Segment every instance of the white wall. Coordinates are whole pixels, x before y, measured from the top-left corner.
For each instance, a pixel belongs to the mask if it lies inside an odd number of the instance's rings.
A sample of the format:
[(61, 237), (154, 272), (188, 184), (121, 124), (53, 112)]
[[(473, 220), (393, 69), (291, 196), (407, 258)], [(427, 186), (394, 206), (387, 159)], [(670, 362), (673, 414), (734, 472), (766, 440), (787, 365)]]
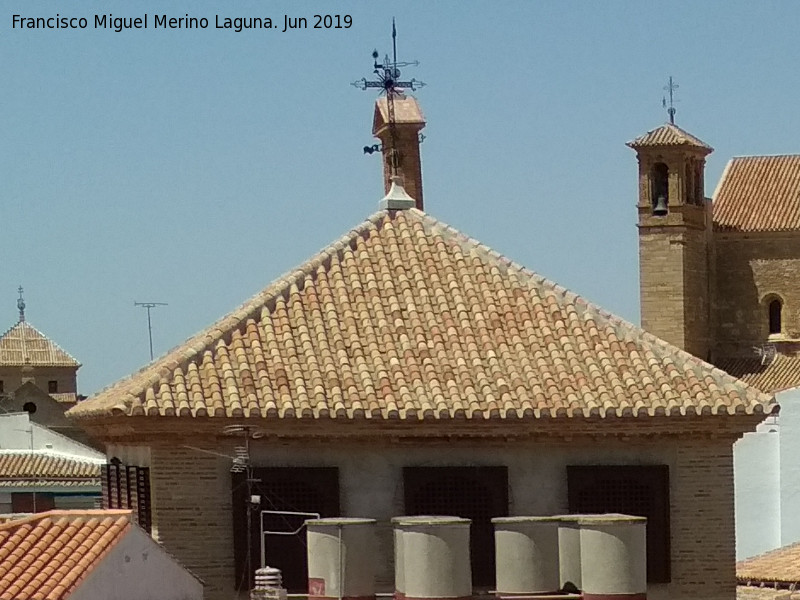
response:
[(800, 387), (776, 393), (776, 399), (781, 408), (778, 419), (771, 417), (759, 426), (757, 432), (747, 434), (734, 445), (734, 451), (737, 548), (737, 561), (800, 541)]
[(781, 407), (780, 412), (780, 458), (781, 480), (780, 494), (781, 510), (781, 546), (786, 545), (800, 541), (800, 387), (776, 394), (777, 400)]
[[(365, 453), (363, 446), (350, 447), (345, 444), (324, 448), (312, 447), (300, 452), (297, 447), (250, 447), (253, 464), (258, 467), (279, 466), (335, 466), (339, 468), (341, 516), (375, 518), (378, 522), (378, 588), (391, 590), (394, 574), (392, 566), (393, 542), (390, 518), (404, 514), (403, 467), (418, 466), (507, 466), (509, 481), (509, 515), (550, 515), (568, 513), (566, 467), (570, 465), (595, 464), (666, 464), (675, 473), (677, 446), (660, 441), (652, 445), (620, 444), (614, 447), (599, 444), (590, 448), (555, 442), (542, 452), (542, 446), (496, 447), (484, 444), (480, 448), (440, 446), (377, 447)], [(668, 585), (652, 585), (647, 589), (650, 600), (660, 600), (667, 597)]]
[(9, 450), (49, 450), (94, 459), (105, 462), (105, 455), (93, 449), (70, 438), (30, 421), (28, 413), (21, 413), (0, 414), (0, 449)]
[(199, 580), (182, 567), (149, 536), (138, 527), (133, 527), (88, 576), (70, 596), (70, 600), (177, 600), (203, 600), (203, 587)]
[(780, 546), (781, 542), (780, 459), (779, 452), (782, 433), (778, 433), (778, 426), (759, 427), (759, 431), (746, 434), (734, 446), (735, 508), (736, 530), (736, 556), (738, 560), (757, 555)]

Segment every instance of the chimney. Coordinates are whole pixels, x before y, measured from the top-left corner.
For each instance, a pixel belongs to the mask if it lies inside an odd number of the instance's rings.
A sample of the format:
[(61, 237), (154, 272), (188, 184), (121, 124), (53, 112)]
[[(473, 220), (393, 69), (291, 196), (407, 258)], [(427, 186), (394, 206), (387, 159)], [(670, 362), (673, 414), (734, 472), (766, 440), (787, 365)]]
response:
[(381, 97), (376, 101), (373, 124), (373, 135), (380, 140), (382, 147), (383, 174), (386, 194), (389, 194), (393, 183), (392, 160), (392, 149), (396, 157), (398, 174), (402, 179), (402, 186), (415, 203), (417, 209), (423, 210), (422, 176), (420, 152), (420, 132), (425, 126), (425, 119), (415, 98), (395, 92), (393, 97), (394, 111), (394, 149), (392, 141), (392, 128), (390, 124), (387, 96)]

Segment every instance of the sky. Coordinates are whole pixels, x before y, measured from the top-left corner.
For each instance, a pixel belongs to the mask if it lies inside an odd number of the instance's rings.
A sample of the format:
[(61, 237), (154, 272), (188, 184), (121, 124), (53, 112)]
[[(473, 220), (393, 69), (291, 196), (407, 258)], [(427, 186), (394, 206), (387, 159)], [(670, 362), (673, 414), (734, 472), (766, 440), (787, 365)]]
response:
[[(716, 148), (707, 163), (706, 192), (709, 197), (732, 155), (800, 153), (800, 37), (800, 3), (739, 0), (652, 2), (505, 1), (303, 2), (162, 0), (129, 2), (5, 0), (0, 6), (0, 104), (0, 332), (17, 323), (17, 286), (24, 285), (27, 320), (82, 362), (78, 391), (89, 396), (149, 362), (146, 312), (133, 302), (167, 302), (153, 311), (153, 343), (157, 357), (209, 325), (371, 215), (383, 193), (380, 157), (363, 155), (362, 148), (370, 143), (374, 92), (356, 90), (349, 82), (371, 75), (371, 50), (390, 51), (392, 16), (397, 20), (399, 60), (421, 62), (402, 73), (427, 83), (416, 95), (427, 118), (422, 154), (426, 212), (635, 324), (639, 321), (636, 211), (637, 163), (626, 142), (666, 122), (661, 102), (669, 75), (678, 83), (676, 123)], [(14, 29), (15, 16), (87, 18), (87, 29)], [(271, 17), (276, 28), (236, 32), (214, 27), (216, 17)], [(94, 29), (95, 14), (149, 18), (148, 29)], [(153, 29), (155, 16), (208, 18), (207, 29)], [(315, 14), (350, 16), (350, 28), (312, 29)], [(309, 28), (282, 32), (284, 16), (308, 18)]]

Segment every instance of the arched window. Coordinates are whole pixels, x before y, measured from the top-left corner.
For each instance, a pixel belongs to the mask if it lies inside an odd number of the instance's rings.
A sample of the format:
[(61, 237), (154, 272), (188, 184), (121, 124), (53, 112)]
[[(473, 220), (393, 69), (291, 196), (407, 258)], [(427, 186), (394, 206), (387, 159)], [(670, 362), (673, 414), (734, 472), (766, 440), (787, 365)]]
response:
[(768, 309), (769, 330), (769, 334), (780, 334), (782, 331), (782, 303), (780, 299), (774, 299), (769, 302)]
[(666, 164), (660, 162), (653, 165), (651, 173), (651, 182), (652, 186), (651, 193), (651, 199), (653, 214), (662, 216), (668, 214), (669, 192), (669, 170)]

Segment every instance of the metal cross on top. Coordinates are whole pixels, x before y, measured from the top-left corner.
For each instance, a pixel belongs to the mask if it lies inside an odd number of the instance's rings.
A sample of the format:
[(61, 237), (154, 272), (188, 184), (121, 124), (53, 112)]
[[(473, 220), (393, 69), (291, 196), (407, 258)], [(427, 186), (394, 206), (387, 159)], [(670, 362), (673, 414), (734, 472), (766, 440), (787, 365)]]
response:
[[(396, 95), (402, 94), (402, 90), (407, 89), (414, 91), (425, 86), (425, 83), (412, 78), (404, 81), (400, 79), (401, 74), (400, 67), (418, 66), (420, 61), (402, 62), (397, 61), (396, 25), (393, 17), (392, 28), (392, 46), (393, 52), (391, 61), (387, 53), (382, 63), (378, 62), (379, 54), (377, 50), (373, 51), (374, 68), (373, 73), (377, 76), (377, 80), (370, 81), (365, 78), (350, 83), (355, 87), (363, 90), (372, 89), (380, 89), (381, 93), (385, 93), (387, 98), (388, 118), (392, 148), (389, 149), (392, 156), (391, 162), (393, 175), (397, 174), (397, 162), (395, 154), (396, 145), (395, 114), (394, 99)], [(365, 153), (372, 153), (379, 150), (378, 146), (364, 148)]]
[(667, 109), (667, 112), (669, 116), (670, 123), (674, 125), (676, 120), (674, 119), (676, 111), (674, 103), (678, 101), (674, 99), (674, 91), (678, 89), (679, 85), (673, 81), (673, 77), (670, 75), (668, 85), (663, 88), (665, 92), (667, 92), (669, 96), (669, 100), (668, 104), (666, 96), (662, 97), (662, 106)]

